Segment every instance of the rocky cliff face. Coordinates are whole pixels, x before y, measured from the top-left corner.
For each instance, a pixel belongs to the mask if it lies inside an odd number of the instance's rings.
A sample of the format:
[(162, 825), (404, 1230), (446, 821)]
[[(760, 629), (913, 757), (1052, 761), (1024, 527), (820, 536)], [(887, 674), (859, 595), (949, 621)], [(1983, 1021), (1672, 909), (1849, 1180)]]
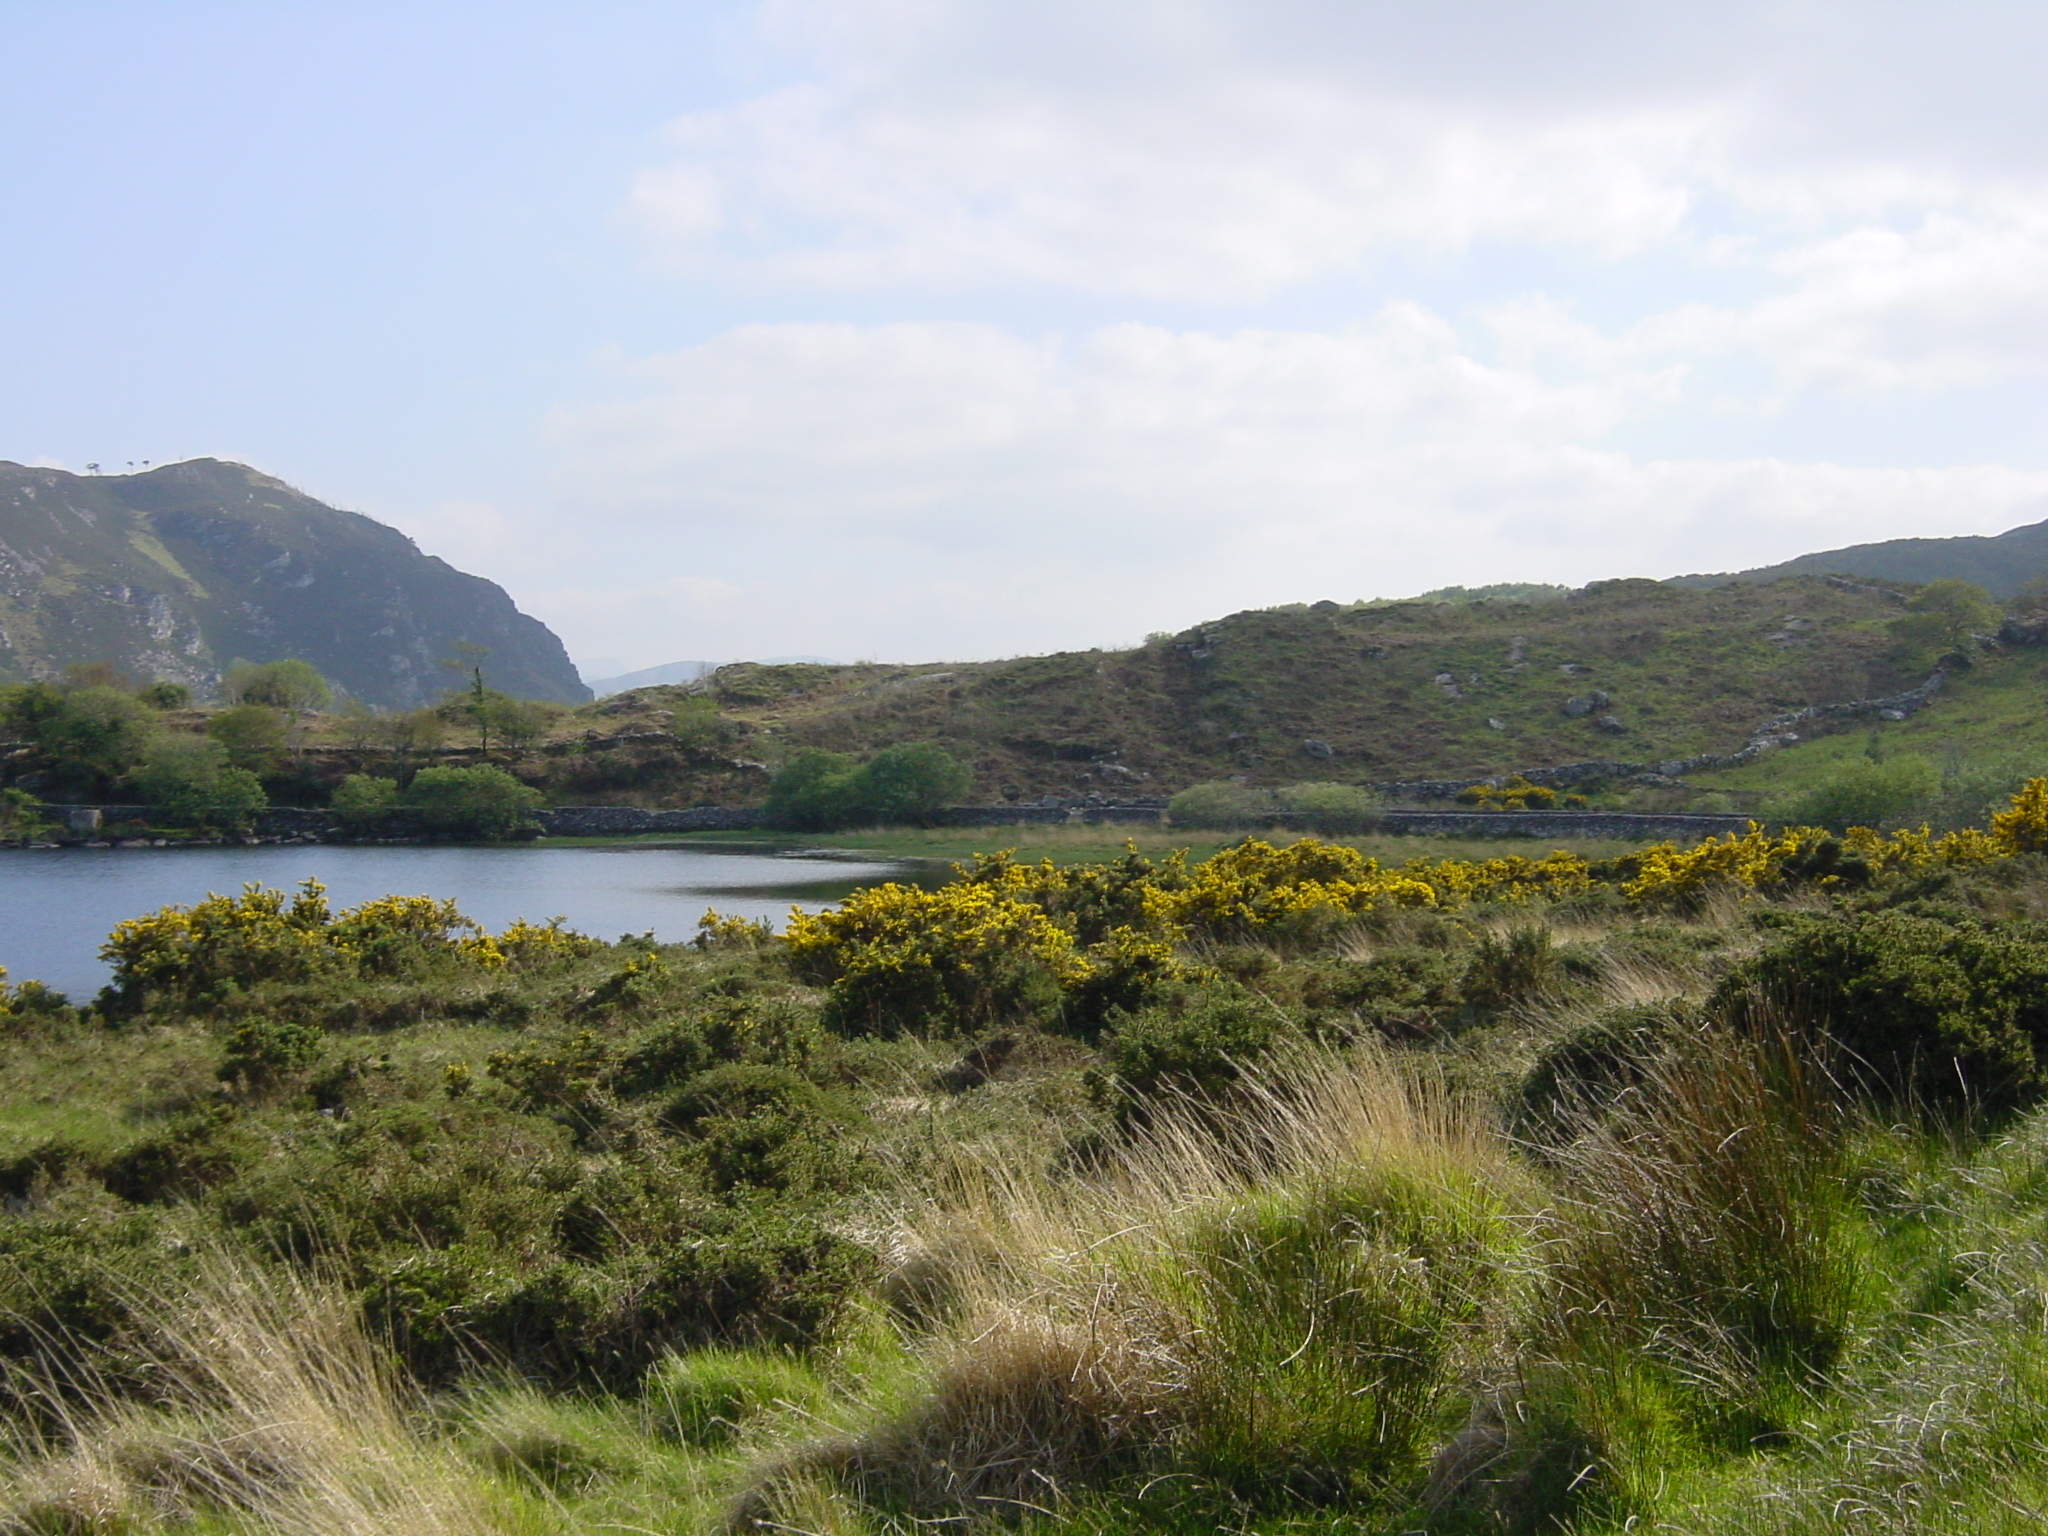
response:
[(83, 476), (0, 461), (0, 676), (16, 680), (56, 676), (73, 663), (109, 661), (140, 678), (169, 678), (208, 692), (230, 663), (301, 657), (356, 699), (387, 708), (413, 707), (437, 697), (461, 681), (441, 664), (465, 644), (483, 647), (486, 682), (514, 696), (580, 703), (590, 697), (556, 635), (517, 608), (502, 588), (423, 553), (406, 536), (369, 518), (332, 508), (242, 465), (202, 458), (127, 476)]

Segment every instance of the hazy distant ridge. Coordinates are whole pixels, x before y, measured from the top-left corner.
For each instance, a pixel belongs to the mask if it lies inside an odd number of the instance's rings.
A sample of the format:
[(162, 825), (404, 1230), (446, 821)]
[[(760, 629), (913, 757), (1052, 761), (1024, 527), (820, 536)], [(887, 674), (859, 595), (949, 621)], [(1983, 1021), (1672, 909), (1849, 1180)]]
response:
[(1999, 535), (1900, 539), (1857, 545), (1800, 556), (1780, 564), (1732, 573), (1689, 575), (1673, 579), (1677, 584), (1705, 588), (1732, 581), (1767, 582), (1788, 575), (1840, 574), (1916, 584), (1949, 577), (1973, 582), (2000, 599), (2009, 598), (2029, 582), (2048, 573), (2048, 521), (2017, 527)]

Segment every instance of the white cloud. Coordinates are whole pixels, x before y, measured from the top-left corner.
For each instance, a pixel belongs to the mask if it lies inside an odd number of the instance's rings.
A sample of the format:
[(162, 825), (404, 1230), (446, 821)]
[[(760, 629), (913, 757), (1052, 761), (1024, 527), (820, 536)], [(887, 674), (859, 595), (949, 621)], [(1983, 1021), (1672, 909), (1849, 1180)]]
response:
[[(557, 602), (596, 646), (657, 660), (733, 650), (912, 656), (1108, 643), (1256, 603), (1406, 592), (1442, 583), (1733, 568), (1885, 536), (1995, 531), (2048, 511), (2037, 443), (1918, 466), (1894, 433), (1839, 429), (1887, 395), (1931, 419), (1987, 398), (2020, 421), (2048, 363), (2048, 180), (2027, 147), (2048, 136), (2048, 101), (2022, 63), (2048, 45), (2048, 10), (1861, 0), (1737, 0), (1715, 7), (1608, 0), (1447, 0), (1425, 7), (1374, 0), (1040, 0), (773, 0), (766, 25), (799, 77), (678, 120), (632, 191), (631, 209), (658, 261), (719, 295), (772, 293), (817, 321), (731, 326), (684, 350), (610, 367), (611, 400), (557, 409), (547, 423), (567, 515), (631, 543), (623, 575), (556, 569)], [(1681, 448), (1661, 458), (1619, 450), (1645, 422)], [(717, 584), (700, 592), (631, 573), (680, 569)], [(1837, 424), (1825, 452), (1799, 432), (1815, 419)], [(623, 636), (640, 622), (675, 632), (643, 647)]]
[[(683, 655), (803, 651), (906, 658), (1110, 644), (1257, 603), (1396, 594), (1454, 581), (1566, 580), (1752, 565), (1831, 545), (1910, 534), (1992, 532), (2040, 512), (2048, 477), (1995, 466), (1886, 470), (1768, 460), (1642, 462), (1589, 444), (1667, 389), (1660, 376), (1611, 370), (1598, 381), (1556, 382), (1529, 370), (1477, 361), (1442, 320), (1411, 305), (1341, 334), (1180, 332), (1126, 323), (1069, 342), (1019, 338), (987, 324), (754, 325), (631, 368), (645, 394), (557, 413), (551, 424), (563, 501), (578, 522), (603, 521), (635, 552), (625, 575), (534, 596), (538, 612), (568, 628), (581, 648)], [(691, 572), (690, 580), (634, 581), (641, 570)]]

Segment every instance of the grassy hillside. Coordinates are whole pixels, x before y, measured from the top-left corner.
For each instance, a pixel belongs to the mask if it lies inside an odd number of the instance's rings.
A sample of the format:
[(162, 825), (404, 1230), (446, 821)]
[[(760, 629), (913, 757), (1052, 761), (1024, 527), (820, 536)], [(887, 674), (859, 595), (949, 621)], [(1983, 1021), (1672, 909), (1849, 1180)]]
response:
[(2031, 1531), (2047, 1494), (2048, 1358), (2040, 1323), (2048, 1192), (2048, 864), (2048, 783), (1992, 831), (1942, 841), (1768, 837), (1618, 858), (1372, 863), (1324, 845), (1239, 847), (1196, 866), (1134, 857), (1054, 871), (990, 859), (936, 891), (876, 890), (777, 939), (744, 922), (710, 922), (699, 945), (607, 944), (526, 924), (489, 936), (423, 899), (330, 912), (318, 892), (248, 894), (127, 924), (113, 939), (118, 985), (86, 1014), (23, 987), (0, 1013), (0, 1530), (157, 1536), (548, 1536), (603, 1532), (1018, 1530), (1048, 1536), (1227, 1530), (1360, 1533)]
[(303, 658), (357, 699), (385, 707), (412, 707), (439, 696), (452, 680), (443, 665), (464, 644), (484, 647), (494, 684), (518, 696), (574, 702), (590, 697), (555, 636), (493, 584), (422, 553), (406, 536), (365, 516), (332, 508), (247, 467), (202, 458), (126, 476), (79, 476), (0, 461), (0, 679), (56, 678), (70, 665), (109, 662), (144, 681), (163, 677), (207, 691), (231, 662)]
[[(986, 663), (910, 667), (728, 666), (701, 688), (717, 701), (738, 754), (771, 762), (802, 745), (866, 752), (895, 741), (938, 740), (973, 769), (981, 795), (1160, 792), (1238, 774), (1260, 783), (1484, 776), (1529, 766), (1597, 759), (1650, 760), (1739, 747), (1756, 724), (1787, 709), (1893, 692), (1920, 679), (1894, 670), (1885, 625), (1898, 611), (1886, 596), (1799, 579), (1694, 592), (1647, 581), (1602, 582), (1558, 601), (1323, 605), (1241, 613), (1128, 652), (1070, 653)], [(592, 706), (591, 715), (622, 727), (661, 728), (687, 690), (643, 690)], [(1575, 717), (1567, 701), (1604, 698)]]

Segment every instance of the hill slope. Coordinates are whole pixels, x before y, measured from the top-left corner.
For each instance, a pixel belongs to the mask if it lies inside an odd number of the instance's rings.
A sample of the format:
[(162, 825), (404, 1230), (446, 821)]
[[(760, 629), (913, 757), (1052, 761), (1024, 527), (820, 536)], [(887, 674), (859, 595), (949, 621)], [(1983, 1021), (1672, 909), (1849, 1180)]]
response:
[(1675, 584), (1699, 587), (1735, 582), (1764, 583), (1795, 575), (1839, 574), (1918, 584), (1944, 578), (1962, 579), (1980, 585), (1997, 598), (2009, 598), (2032, 581), (2048, 575), (2048, 521), (2014, 528), (2000, 535), (1897, 539), (1807, 554), (1776, 565), (1741, 572), (1673, 578)]
[(1650, 581), (1601, 582), (1558, 601), (1303, 607), (1244, 612), (1128, 652), (1069, 653), (985, 663), (912, 667), (731, 666), (688, 688), (643, 689), (591, 708), (629, 728), (660, 727), (679, 698), (695, 691), (717, 700), (732, 749), (772, 762), (801, 745), (864, 753), (896, 741), (937, 740), (974, 769), (978, 794), (1158, 793), (1233, 775), (1264, 783), (1471, 777), (1591, 759), (1649, 761), (1738, 748), (1761, 722), (1790, 709), (1895, 693), (1921, 679), (1893, 670), (1886, 625), (1899, 611), (1890, 594), (1797, 578), (1693, 590)]
[(487, 681), (516, 696), (576, 702), (590, 698), (558, 639), (541, 622), (521, 613), (501, 588), (422, 553), (406, 535), (359, 514), (337, 510), (245, 466), (202, 458), (127, 476), (80, 476), (0, 461), (0, 676), (19, 679), (57, 675), (68, 664), (109, 661), (139, 676), (171, 678), (207, 690), (230, 662), (303, 658), (358, 699), (380, 706), (411, 707), (437, 696), (454, 681), (440, 663), (464, 643), (485, 647)]

